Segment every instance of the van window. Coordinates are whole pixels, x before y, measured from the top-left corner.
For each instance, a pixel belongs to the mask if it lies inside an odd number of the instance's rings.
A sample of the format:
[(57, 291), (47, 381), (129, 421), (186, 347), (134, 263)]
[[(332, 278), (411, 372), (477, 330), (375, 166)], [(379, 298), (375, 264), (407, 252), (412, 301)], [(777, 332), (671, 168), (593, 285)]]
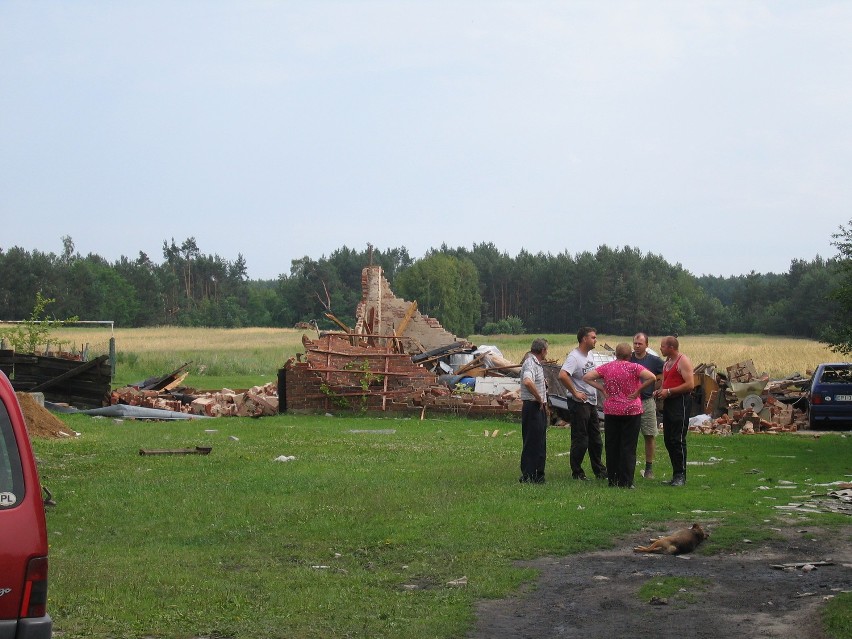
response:
[(4, 403), (0, 400), (0, 509), (14, 507), (16, 503), (20, 503), (24, 495), (23, 470), (16, 440), (8, 412)]

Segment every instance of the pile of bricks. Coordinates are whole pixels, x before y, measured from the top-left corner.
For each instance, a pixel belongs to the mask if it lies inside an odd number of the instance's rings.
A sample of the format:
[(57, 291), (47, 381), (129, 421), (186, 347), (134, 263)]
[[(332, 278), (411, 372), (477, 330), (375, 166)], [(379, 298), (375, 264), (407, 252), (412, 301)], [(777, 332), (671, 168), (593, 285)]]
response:
[(278, 413), (278, 396), (276, 383), (270, 383), (263, 386), (256, 386), (241, 392), (224, 389), (220, 391), (199, 393), (175, 397), (152, 390), (141, 390), (131, 387), (126, 387), (112, 392), (111, 404), (122, 404), (209, 416), (243, 416), (256, 417), (274, 415)]
[(271, 416), (277, 414), (279, 402), (276, 383), (269, 383), (263, 386), (255, 386), (243, 392), (237, 392), (226, 389), (212, 393), (206, 393), (195, 398), (189, 405), (189, 413), (212, 416), (245, 416), (252, 417)]
[(705, 434), (727, 435), (736, 434), (772, 434), (790, 432), (794, 432), (807, 427), (807, 417), (804, 412), (782, 403), (769, 397), (765, 410), (771, 418), (767, 419), (750, 410), (732, 410), (715, 419), (709, 419), (703, 423), (691, 426), (689, 431)]
[(142, 390), (132, 387), (125, 387), (112, 391), (109, 402), (113, 405), (120, 404), (180, 412), (189, 412), (181, 400), (167, 396), (162, 396), (159, 391), (153, 390)]

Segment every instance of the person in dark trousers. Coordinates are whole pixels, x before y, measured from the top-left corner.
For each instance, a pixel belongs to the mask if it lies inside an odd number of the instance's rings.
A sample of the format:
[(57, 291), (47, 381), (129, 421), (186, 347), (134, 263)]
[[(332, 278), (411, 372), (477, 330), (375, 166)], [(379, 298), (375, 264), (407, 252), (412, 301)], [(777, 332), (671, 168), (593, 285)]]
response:
[(570, 352), (559, 373), (559, 379), (570, 395), (569, 402), (573, 398), (571, 417), (571, 442), (569, 459), (573, 478), (579, 480), (587, 480), (582, 464), (587, 450), (594, 475), (600, 479), (607, 479), (607, 469), (602, 460), (603, 444), (600, 432), (600, 425), (596, 407), (597, 403), (596, 389), (583, 381), (583, 375), (596, 367), (589, 354), (596, 344), (596, 330), (591, 327), (582, 327), (577, 333), (578, 347)]
[(691, 392), (694, 387), (694, 371), (691, 360), (679, 351), (679, 340), (673, 336), (668, 336), (661, 339), (661, 353), (667, 358), (663, 370), (662, 387), (653, 394), (663, 400), (663, 418), (664, 442), (670, 458), (672, 467), (672, 479), (661, 483), (673, 486), (683, 486), (686, 482), (687, 445), (686, 441), (691, 405)]
[(548, 348), (548, 341), (540, 338), (533, 341), (529, 352), (522, 363), (520, 376), (521, 382), (520, 397), (522, 401), (522, 410), (521, 415), (523, 447), (520, 460), (521, 474), (519, 481), (523, 483), (545, 483), (547, 408), (547, 401), (545, 377), (541, 362), (545, 359)]
[(604, 396), (606, 466), (608, 470), (609, 485), (625, 488), (633, 488), (636, 462), (636, 449), (640, 430), (643, 408), (640, 396), (645, 388), (652, 387), (656, 380), (655, 375), (640, 364), (628, 361), (631, 355), (631, 346), (627, 343), (619, 343), (615, 349), (616, 359), (593, 369), (584, 375), (583, 380), (599, 390)]

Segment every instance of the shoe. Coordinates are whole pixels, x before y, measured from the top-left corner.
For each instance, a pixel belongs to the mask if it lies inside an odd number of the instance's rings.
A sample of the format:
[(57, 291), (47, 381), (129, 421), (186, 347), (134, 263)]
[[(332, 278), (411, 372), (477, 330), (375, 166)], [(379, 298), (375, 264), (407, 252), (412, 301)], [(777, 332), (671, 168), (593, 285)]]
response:
[(654, 475), (653, 470), (649, 469), (647, 469), (642, 472), (643, 479), (650, 480), (654, 479)]
[(585, 481), (589, 481), (588, 477), (584, 475), (573, 475), (572, 478), (576, 480)]
[(684, 475), (675, 475), (672, 479), (669, 485), (675, 487), (684, 486), (686, 482)]
[(608, 480), (608, 475), (606, 474), (598, 474), (597, 476), (596, 474), (596, 479), (601, 480)]

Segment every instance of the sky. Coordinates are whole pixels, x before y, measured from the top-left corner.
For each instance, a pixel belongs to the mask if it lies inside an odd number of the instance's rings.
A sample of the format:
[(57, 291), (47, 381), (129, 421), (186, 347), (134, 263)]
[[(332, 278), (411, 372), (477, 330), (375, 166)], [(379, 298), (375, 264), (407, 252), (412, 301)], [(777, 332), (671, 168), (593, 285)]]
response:
[(161, 263), (163, 243), (194, 237), (201, 252), (231, 261), (243, 255), (250, 279), (274, 279), (304, 255), (316, 260), (344, 246), (356, 249), (405, 247), (414, 259), (433, 248), (492, 243), (507, 255), (595, 251), (600, 246), (638, 248), (698, 274), (786, 273), (792, 261), (835, 256), (831, 235), (852, 219), (852, 2), (774, 0), (696, 1), (363, 1), (1, 0), (0, 19), (0, 245), (61, 254), (65, 235), (83, 256), (93, 252), (111, 261), (144, 253)]

